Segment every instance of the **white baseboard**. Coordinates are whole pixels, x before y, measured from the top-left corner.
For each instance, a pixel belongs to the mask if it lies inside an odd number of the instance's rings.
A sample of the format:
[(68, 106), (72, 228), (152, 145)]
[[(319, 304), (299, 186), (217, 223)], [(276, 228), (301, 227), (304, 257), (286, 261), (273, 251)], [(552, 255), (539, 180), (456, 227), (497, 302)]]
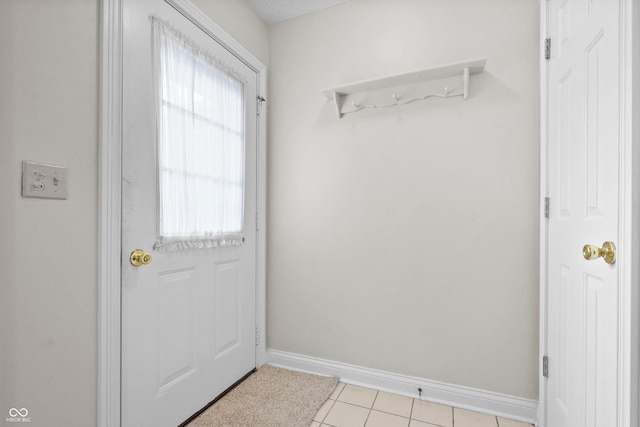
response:
[(268, 349), (268, 363), (274, 366), (292, 370), (339, 378), (341, 382), (365, 387), (415, 398), (419, 397), (418, 388), (422, 388), (422, 399), (429, 401), (490, 414), (498, 416), (535, 424), (537, 416), (538, 401), (466, 387), (448, 384), (436, 381), (402, 375), (291, 353)]

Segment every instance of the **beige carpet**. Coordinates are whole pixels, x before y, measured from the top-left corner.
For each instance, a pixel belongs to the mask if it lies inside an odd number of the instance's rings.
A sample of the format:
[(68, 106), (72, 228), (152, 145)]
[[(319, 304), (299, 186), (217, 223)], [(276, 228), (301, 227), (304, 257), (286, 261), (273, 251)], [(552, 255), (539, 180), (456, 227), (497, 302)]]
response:
[(336, 379), (285, 370), (265, 365), (187, 425), (190, 427), (308, 427), (320, 407), (330, 395), (337, 385)]

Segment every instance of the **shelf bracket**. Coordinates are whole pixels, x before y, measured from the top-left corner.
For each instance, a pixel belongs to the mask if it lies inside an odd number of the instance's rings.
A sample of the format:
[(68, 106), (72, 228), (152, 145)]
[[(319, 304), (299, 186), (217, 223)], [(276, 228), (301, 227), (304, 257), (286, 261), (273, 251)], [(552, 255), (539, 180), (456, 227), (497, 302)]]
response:
[(337, 111), (338, 118), (341, 119), (343, 115), (342, 112), (342, 107), (344, 103), (344, 100), (345, 94), (344, 94), (337, 92), (333, 92), (334, 100)]
[(470, 73), (469, 71), (469, 67), (465, 67), (464, 70), (463, 78), (464, 86), (464, 92), (463, 99), (466, 100), (468, 99), (469, 85), (469, 77)]

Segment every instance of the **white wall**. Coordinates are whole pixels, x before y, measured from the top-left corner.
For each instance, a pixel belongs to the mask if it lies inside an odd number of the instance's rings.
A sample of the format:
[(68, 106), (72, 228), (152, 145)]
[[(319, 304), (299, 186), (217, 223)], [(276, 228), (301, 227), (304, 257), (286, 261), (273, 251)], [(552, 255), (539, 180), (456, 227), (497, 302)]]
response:
[[(5, 420), (11, 407), (28, 409), (32, 427), (91, 426), (97, 424), (97, 272), (98, 80), (99, 0), (40, 0), (24, 1), (0, 0), (0, 206), (0, 420)], [(69, 199), (64, 201), (20, 198), (20, 175), (22, 159), (64, 165), (69, 168)], [(267, 26), (254, 25), (258, 16), (243, 2), (224, 0), (209, 0), (206, 4), (223, 27), (242, 31), (236, 35), (257, 58), (268, 58)]]
[[(0, 3), (0, 181), (0, 237), (0, 420), (5, 420), (11, 407), (28, 408), (32, 426), (91, 425), (95, 423), (97, 363), (96, 267), (97, 183), (97, 33), (98, 2), (84, 0), (46, 1), (4, 1)], [(31, 160), (67, 166), (69, 170), (69, 200), (22, 199), (20, 193), (21, 160)]]
[[(360, 0), (273, 26), (268, 54), (268, 30), (245, 4), (233, 0), (195, 1), (260, 60), (270, 63), (271, 163), (270, 184), (269, 343), (274, 348), (532, 398), (536, 398), (537, 296), (537, 5), (535, 0), (437, 0), (426, 2), (419, 0)], [(97, 240), (98, 0), (0, 1), (0, 8), (0, 236), (0, 417), (12, 406), (29, 408), (33, 426), (94, 425), (96, 417)], [(472, 95), (468, 101), (424, 102), (392, 111), (360, 113), (337, 121), (331, 104), (318, 94), (318, 89), (339, 83), (476, 56), (488, 56), (487, 73), (472, 81)], [(26, 159), (69, 166), (70, 196), (66, 202), (20, 198), (20, 161)]]
[(264, 64), (268, 65), (268, 45), (269, 41), (268, 32), (268, 27), (250, 6), (246, 0), (192, 0), (194, 4), (207, 14), (232, 37)]
[[(269, 346), (274, 349), (537, 400), (539, 151), (538, 0), (395, 0), (353, 0), (348, 3), (271, 26), (270, 39), (269, 135), (270, 139), (268, 318)], [(472, 79), (468, 101), (433, 99), (389, 110), (369, 110), (337, 119), (333, 103), (320, 95), (319, 90), (333, 85), (467, 59), (487, 56), (486, 72)]]

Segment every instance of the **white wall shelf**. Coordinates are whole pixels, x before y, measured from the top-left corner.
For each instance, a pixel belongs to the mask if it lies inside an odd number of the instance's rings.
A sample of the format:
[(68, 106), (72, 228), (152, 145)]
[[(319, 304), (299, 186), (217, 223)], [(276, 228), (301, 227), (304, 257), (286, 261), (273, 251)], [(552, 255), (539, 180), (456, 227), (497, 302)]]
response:
[[(484, 71), (487, 58), (481, 58), (443, 65), (418, 70), (350, 83), (324, 89), (320, 91), (329, 99), (333, 99), (337, 110), (338, 118), (340, 118), (345, 114), (355, 112), (365, 108), (383, 108), (406, 104), (431, 97), (445, 98), (459, 96), (466, 100), (468, 98), (469, 76)], [(402, 100), (393, 94), (395, 102), (384, 105), (353, 104), (356, 109), (352, 111), (344, 112), (342, 108), (345, 96), (374, 90), (454, 76), (458, 75), (463, 78), (464, 86), (463, 94), (450, 94), (446, 88), (443, 94), (432, 94), (408, 100)]]

